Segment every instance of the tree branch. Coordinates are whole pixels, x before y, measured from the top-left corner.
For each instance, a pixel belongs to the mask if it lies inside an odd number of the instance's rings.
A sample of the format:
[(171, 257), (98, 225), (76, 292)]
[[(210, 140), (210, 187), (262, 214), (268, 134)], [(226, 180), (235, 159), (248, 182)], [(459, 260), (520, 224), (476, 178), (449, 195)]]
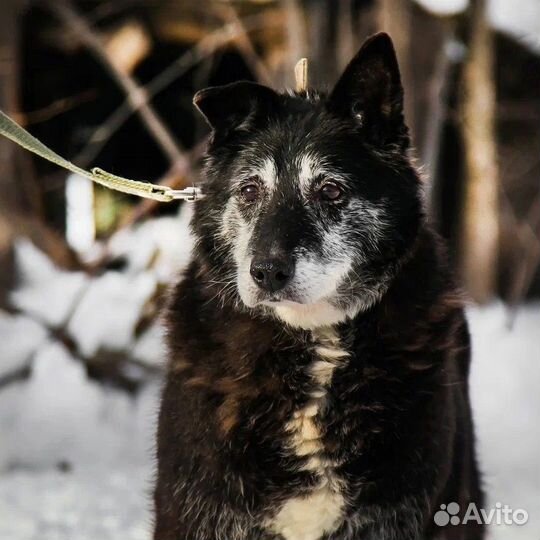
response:
[[(516, 267), (510, 290), (508, 303), (510, 312), (508, 319), (508, 326), (512, 328), (519, 305), (525, 297), (531, 285), (537, 270), (540, 264), (540, 196), (537, 196), (531, 205), (526, 217), (520, 224), (513, 214), (516, 224), (517, 242), (516, 255)], [(510, 206), (510, 202), (506, 199), (507, 204)], [(511, 206), (509, 210), (513, 213)]]
[(220, 6), (219, 12), (227, 23), (233, 25), (233, 31), (236, 35), (235, 39), (237, 47), (246, 62), (255, 75), (258, 81), (269, 86), (273, 86), (273, 78), (268, 69), (257, 53), (243, 21), (238, 15), (236, 8), (231, 4), (224, 4)]
[(46, 0), (49, 8), (62, 22), (66, 28), (73, 32), (77, 39), (86, 46), (98, 62), (100, 62), (125, 93), (130, 107), (137, 111), (145, 125), (169, 160), (172, 167), (177, 168), (184, 174), (189, 174), (190, 164), (179, 144), (158, 114), (148, 102), (144, 89), (128, 74), (120, 72), (114, 65), (108, 56), (101, 40), (90, 27), (84, 18), (77, 13), (70, 3), (64, 0)]
[(74, 158), (74, 162), (83, 167), (87, 166), (94, 160), (106, 143), (143, 104), (150, 102), (158, 94), (198, 63), (214, 53), (220, 48), (236, 39), (241, 32), (248, 32), (267, 25), (266, 17), (259, 15), (254, 15), (243, 20), (243, 26), (241, 30), (236, 23), (232, 22), (209, 34), (167, 67), (158, 75), (142, 88), (142, 101), (134, 105), (127, 99), (96, 129), (81, 152)]

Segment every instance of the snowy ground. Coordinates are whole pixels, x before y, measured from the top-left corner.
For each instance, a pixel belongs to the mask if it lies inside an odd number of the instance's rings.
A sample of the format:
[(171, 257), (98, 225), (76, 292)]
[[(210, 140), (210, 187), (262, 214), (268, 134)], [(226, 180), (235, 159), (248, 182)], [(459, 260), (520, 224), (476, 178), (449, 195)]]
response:
[[(536, 51), (540, 51), (540, 2), (536, 0), (487, 0), (489, 19), (494, 27), (512, 36)], [(469, 0), (415, 0), (420, 4), (432, 12), (443, 15), (449, 15), (461, 12), (470, 4)]]
[(148, 540), (151, 536), (151, 525), (148, 507), (150, 484), (147, 467), (128, 467), (110, 470), (99, 468), (87, 468), (64, 474), (52, 470), (36, 471), (27, 470), (8, 473), (0, 479), (0, 538), (8, 540)]
[[(0, 465), (9, 466), (0, 477), (0, 538), (15, 540), (149, 540), (151, 527), (150, 500), (152, 472), (152, 444), (158, 385), (150, 383), (135, 402), (115, 391), (106, 390), (86, 379), (80, 366), (54, 345), (42, 352), (41, 368), (36, 370), (29, 384), (14, 386), (0, 392), (0, 427), (2, 434)], [(498, 502), (526, 510), (530, 516), (528, 524), (521, 526), (495, 526), (490, 529), (492, 540), (540, 540), (540, 426), (538, 420), (540, 409), (540, 304), (521, 308), (512, 331), (506, 328), (506, 314), (502, 306), (470, 310), (470, 317), (474, 341), (474, 360), (472, 374), (472, 389), (479, 440), (480, 459), (484, 470), (489, 510)], [(72, 470), (61, 472), (61, 462), (69, 462)]]
[(148, 383), (136, 400), (117, 390), (106, 389), (87, 379), (82, 367), (55, 344), (45, 348), (36, 359), (38, 366), (29, 383), (16, 384), (0, 392), (0, 540), (148, 540), (150, 536), (150, 501), (153, 470), (152, 453), (159, 383)]
[(488, 508), (494, 508), (497, 502), (508, 505), (514, 509), (525, 509), (529, 515), (529, 522), (523, 526), (496, 526), (491, 528), (491, 539), (496, 540), (540, 540), (540, 303), (520, 308), (512, 331), (506, 327), (507, 318), (503, 306), (496, 306), (482, 310), (477, 309), (471, 310), (469, 316), (473, 338), (473, 360), (471, 378), (472, 397), (479, 443), (479, 456), (485, 479), (485, 489), (488, 496)]

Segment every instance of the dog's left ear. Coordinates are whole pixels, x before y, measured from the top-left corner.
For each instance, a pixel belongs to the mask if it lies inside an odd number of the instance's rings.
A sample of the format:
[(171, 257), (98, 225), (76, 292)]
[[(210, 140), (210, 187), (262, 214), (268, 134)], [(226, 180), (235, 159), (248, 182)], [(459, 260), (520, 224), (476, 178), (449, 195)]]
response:
[(403, 109), (403, 93), (398, 64), (392, 41), (387, 33), (378, 33), (367, 40), (346, 68), (330, 95), (328, 102), (329, 109), (342, 116), (353, 118), (370, 143), (379, 146), (394, 144), (404, 149), (409, 145), (408, 130), (404, 122)]
[(277, 108), (278, 94), (268, 87), (256, 83), (244, 81), (234, 83), (222, 86), (206, 88), (196, 93), (193, 99), (194, 105), (198, 108), (214, 131), (224, 133), (237, 129), (247, 128), (257, 121), (264, 120)]

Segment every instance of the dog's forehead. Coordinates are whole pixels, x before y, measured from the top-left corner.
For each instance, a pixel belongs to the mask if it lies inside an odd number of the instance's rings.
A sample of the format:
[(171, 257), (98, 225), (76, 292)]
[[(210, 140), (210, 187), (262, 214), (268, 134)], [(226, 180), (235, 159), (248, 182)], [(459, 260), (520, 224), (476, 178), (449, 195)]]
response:
[(311, 133), (282, 133), (274, 131), (274, 135), (266, 138), (265, 142), (255, 139), (244, 163), (247, 176), (258, 176), (269, 188), (282, 184), (296, 184), (302, 189), (306, 189), (317, 179), (322, 176), (339, 176), (339, 172), (335, 165), (329, 146)]
[(323, 175), (330, 173), (330, 168), (322, 153), (319, 153), (313, 150), (306, 149), (295, 152), (278, 152), (261, 155), (259, 160), (254, 163), (250, 173), (259, 177), (268, 188), (276, 187), (279, 183), (292, 182), (299, 185), (300, 189), (307, 189), (313, 180)]
[(341, 159), (351, 148), (351, 130), (350, 126), (326, 112), (320, 104), (307, 103), (301, 108), (281, 114), (262, 128), (254, 130), (250, 133), (236, 163), (242, 170), (241, 176), (258, 176), (269, 188), (281, 185), (292, 184), (306, 189), (321, 176), (340, 177), (340, 171), (345, 172), (341, 162), (346, 160)]

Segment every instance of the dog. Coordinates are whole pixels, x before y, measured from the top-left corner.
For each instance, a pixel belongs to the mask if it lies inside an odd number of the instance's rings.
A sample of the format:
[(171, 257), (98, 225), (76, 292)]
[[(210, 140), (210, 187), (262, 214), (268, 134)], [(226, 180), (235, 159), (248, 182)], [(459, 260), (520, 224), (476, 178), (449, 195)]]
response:
[(469, 337), (461, 296), (452, 276), (442, 243), (430, 228), (423, 209), (421, 181), (409, 155), (409, 136), (403, 113), (403, 93), (395, 52), (389, 35), (379, 33), (366, 41), (329, 94), (309, 90), (281, 94), (257, 83), (243, 82), (201, 90), (193, 101), (212, 128), (202, 183), (204, 198), (196, 202), (191, 227), (196, 242), (191, 261), (180, 283), (173, 290), (167, 312), (169, 363), (160, 409), (157, 445), (158, 470), (155, 491), (155, 540), (407, 540), (428, 539), (481, 540), (484, 531), (479, 524), (437, 526), (432, 516), (446, 503), (483, 505), (467, 382), (469, 367)]

